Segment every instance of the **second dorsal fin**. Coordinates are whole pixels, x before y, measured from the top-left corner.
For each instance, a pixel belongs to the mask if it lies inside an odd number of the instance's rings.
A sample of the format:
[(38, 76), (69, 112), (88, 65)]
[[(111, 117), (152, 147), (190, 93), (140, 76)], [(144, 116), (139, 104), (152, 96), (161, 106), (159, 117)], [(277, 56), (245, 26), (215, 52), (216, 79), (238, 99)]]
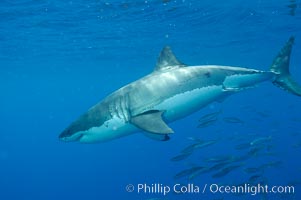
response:
[(154, 71), (164, 70), (166, 69), (170, 69), (176, 67), (184, 67), (185, 65), (178, 60), (175, 56), (171, 50), (172, 49), (168, 46), (165, 46), (162, 50), (159, 57), (157, 61), (157, 63)]

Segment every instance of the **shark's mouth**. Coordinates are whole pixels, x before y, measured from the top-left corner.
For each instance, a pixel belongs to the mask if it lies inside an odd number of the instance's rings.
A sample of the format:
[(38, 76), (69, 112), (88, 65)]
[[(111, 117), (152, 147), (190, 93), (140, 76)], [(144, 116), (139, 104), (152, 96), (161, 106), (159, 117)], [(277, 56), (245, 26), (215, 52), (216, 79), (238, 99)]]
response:
[(65, 142), (80, 141), (81, 139), (84, 135), (83, 133), (78, 132), (78, 133), (68, 136), (64, 136), (62, 135), (58, 138), (61, 140)]
[(78, 141), (82, 140), (80, 139), (85, 135), (83, 134), (79, 134), (77, 138), (75, 139)]

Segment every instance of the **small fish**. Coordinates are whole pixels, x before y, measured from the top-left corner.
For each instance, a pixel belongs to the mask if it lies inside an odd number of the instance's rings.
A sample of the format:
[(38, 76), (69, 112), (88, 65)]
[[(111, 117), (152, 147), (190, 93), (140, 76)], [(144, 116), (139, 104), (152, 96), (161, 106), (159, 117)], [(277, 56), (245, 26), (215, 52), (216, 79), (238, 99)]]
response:
[(229, 123), (243, 124), (245, 122), (240, 119), (236, 117), (226, 117), (222, 119), (224, 120), (222, 121)]
[(207, 114), (202, 116), (199, 120), (199, 122), (208, 121), (208, 120), (217, 119), (218, 115), (223, 111), (221, 110), (219, 110), (219, 111)]
[(191, 180), (192, 180), (199, 175), (208, 171), (208, 168), (206, 167), (202, 167), (204, 168), (201, 168), (197, 170), (196, 170), (189, 175), (188, 179)]
[(205, 167), (199, 166), (198, 167), (194, 167), (187, 169), (184, 170), (178, 173), (173, 177), (176, 179), (181, 178), (185, 176), (188, 176), (193, 173), (199, 170), (201, 170)]
[(221, 156), (217, 156), (205, 159), (204, 161), (207, 162), (218, 162), (216, 163), (224, 162), (228, 162), (233, 161), (234, 157), (235, 156), (229, 155), (219, 155)]
[(270, 115), (265, 112), (259, 111), (255, 112), (261, 117), (266, 118), (270, 116)]
[(265, 147), (264, 145), (259, 145), (261, 146), (256, 146), (252, 148), (248, 151), (248, 155), (251, 156), (257, 156), (259, 152), (263, 150)]
[(239, 162), (247, 160), (253, 157), (252, 156), (251, 154), (245, 154), (247, 155), (238, 156), (233, 159), (233, 162)]
[(211, 120), (204, 121), (199, 124), (198, 124), (197, 128), (204, 128), (209, 126), (213, 124), (218, 120), (216, 119), (209, 119)]
[(267, 136), (269, 137), (261, 137), (256, 139), (251, 142), (250, 143), (251, 147), (252, 146), (258, 145), (266, 143), (272, 139), (272, 136)]
[(289, 14), (292, 16), (295, 16), (296, 12), (296, 7), (297, 9), (298, 5), (295, 0), (291, 0), (289, 5), (286, 6), (291, 10), (289, 10)]
[(269, 167), (267, 168), (274, 167), (280, 167), (281, 166), (283, 162), (281, 161), (273, 161), (262, 165), (262, 167)]
[(195, 143), (184, 148), (181, 152), (183, 154), (192, 153), (196, 147), (199, 143), (201, 143), (203, 142), (200, 142), (196, 143)]
[(239, 107), (241, 108), (240, 109), (244, 110), (245, 111), (251, 112), (255, 112), (256, 110), (253, 105), (243, 105)]
[(297, 148), (301, 147), (301, 141), (298, 142), (292, 145), (293, 148)]
[(191, 145), (190, 145), (182, 150), (181, 152), (185, 154), (186, 153), (191, 153), (196, 149), (203, 148), (213, 144), (217, 142), (217, 140), (211, 140), (207, 141), (201, 141), (197, 143), (195, 143)]
[(240, 150), (242, 150), (247, 149), (251, 147), (250, 143), (241, 143), (243, 144), (239, 144), (235, 146), (235, 149)]
[(206, 141), (200, 140), (198, 141), (197, 142), (190, 145), (184, 148), (181, 152), (182, 153), (192, 153), (198, 146), (199, 145), (205, 142)]
[(259, 175), (255, 175), (251, 176), (248, 180), (248, 183), (258, 183), (259, 181), (258, 180), (262, 178), (262, 175), (257, 174)]
[(216, 143), (218, 140), (211, 140), (204, 142), (200, 143), (195, 146), (195, 149), (203, 148), (211, 145)]
[(258, 173), (259, 172), (263, 172), (263, 168), (264, 169), (261, 165), (261, 167), (249, 167), (244, 169), (245, 172), (249, 174)]
[(180, 161), (185, 159), (189, 157), (192, 153), (193, 152), (185, 152), (187, 153), (183, 153), (171, 158), (171, 161)]
[(301, 122), (301, 118), (295, 118), (291, 119), (292, 121), (297, 122)]
[(300, 135), (300, 132), (294, 131), (295, 132), (291, 132), (290, 135), (292, 136), (296, 136)]
[(230, 163), (228, 162), (224, 162), (222, 163), (218, 163), (212, 166), (208, 169), (208, 172), (216, 171), (221, 169), (224, 168), (226, 168), (224, 167)]
[(226, 175), (232, 171), (242, 166), (240, 165), (236, 165), (232, 166), (229, 166), (224, 168), (215, 174), (211, 176), (214, 178), (217, 178), (222, 177)]
[(196, 137), (187, 137), (187, 139), (195, 142), (202, 142), (202, 140)]

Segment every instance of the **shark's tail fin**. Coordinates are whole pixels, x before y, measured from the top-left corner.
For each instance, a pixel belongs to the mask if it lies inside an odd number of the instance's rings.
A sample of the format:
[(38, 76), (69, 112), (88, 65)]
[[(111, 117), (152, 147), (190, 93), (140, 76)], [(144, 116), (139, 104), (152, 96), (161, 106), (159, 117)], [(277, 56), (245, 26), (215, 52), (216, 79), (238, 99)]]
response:
[(270, 71), (275, 73), (277, 77), (273, 80), (273, 84), (295, 95), (300, 96), (301, 96), (301, 87), (298, 83), (294, 81), (290, 74), (289, 69), (289, 65), (291, 52), (294, 41), (294, 37), (290, 37), (290, 38), (285, 45), (278, 54), (274, 60), (273, 63), (270, 68)]

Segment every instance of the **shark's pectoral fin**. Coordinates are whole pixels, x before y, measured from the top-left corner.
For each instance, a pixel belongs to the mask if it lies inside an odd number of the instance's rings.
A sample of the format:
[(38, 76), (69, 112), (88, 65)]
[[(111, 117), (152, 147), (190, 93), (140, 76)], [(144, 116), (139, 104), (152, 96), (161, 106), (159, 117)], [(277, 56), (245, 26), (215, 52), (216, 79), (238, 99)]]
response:
[(149, 138), (154, 140), (161, 141), (167, 141), (171, 138), (167, 135), (169, 134), (158, 134), (154, 133), (144, 132), (143, 134)]
[(163, 111), (155, 110), (152, 110), (148, 111), (138, 115), (131, 118), (130, 122), (134, 125), (143, 130), (151, 133), (160, 134), (168, 134), (173, 133), (173, 130), (163, 121), (162, 116)]

